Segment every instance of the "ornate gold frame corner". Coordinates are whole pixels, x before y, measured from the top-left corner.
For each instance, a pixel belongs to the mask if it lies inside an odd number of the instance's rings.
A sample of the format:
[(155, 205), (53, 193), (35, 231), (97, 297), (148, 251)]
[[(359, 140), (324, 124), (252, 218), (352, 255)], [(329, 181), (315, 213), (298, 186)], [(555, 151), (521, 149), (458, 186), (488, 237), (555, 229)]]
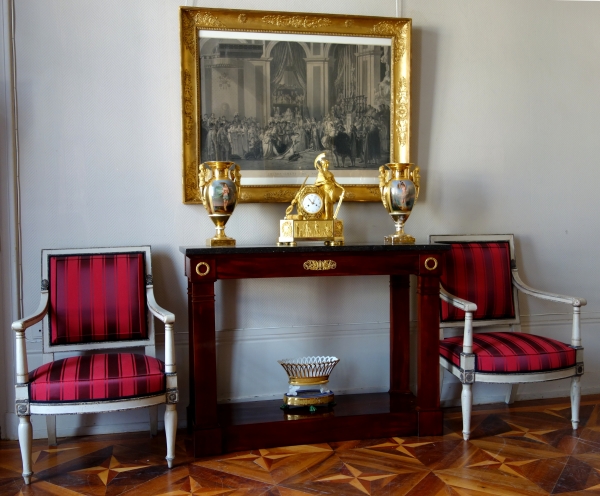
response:
[[(411, 47), (412, 20), (405, 18), (393, 18), (306, 13), (290, 13), (192, 7), (180, 7), (182, 106), (183, 169), (183, 202), (187, 204), (201, 204), (198, 177), (200, 150), (200, 134), (199, 123), (201, 119), (200, 91), (199, 30), (206, 30), (313, 35), (326, 35), (386, 38), (391, 41), (390, 97), (390, 158), (392, 162), (410, 163)], [(300, 186), (295, 184), (243, 185), (239, 201), (245, 203), (254, 202), (263, 203), (290, 202)], [(356, 184), (344, 184), (346, 191), (345, 201), (377, 202), (381, 200), (377, 179), (377, 171), (365, 171), (369, 180)]]

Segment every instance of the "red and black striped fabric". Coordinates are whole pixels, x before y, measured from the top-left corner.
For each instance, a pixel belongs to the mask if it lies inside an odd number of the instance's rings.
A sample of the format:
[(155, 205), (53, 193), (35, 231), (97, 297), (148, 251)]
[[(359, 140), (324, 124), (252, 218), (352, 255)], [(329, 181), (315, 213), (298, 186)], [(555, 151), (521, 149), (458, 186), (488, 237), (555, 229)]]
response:
[(106, 400), (127, 398), (157, 394), (165, 391), (165, 369), (163, 361), (148, 356), (129, 353), (116, 353), (71, 357), (44, 364), (33, 371), (30, 375), (30, 401), (35, 402), (46, 402)]
[[(473, 352), (476, 356), (476, 371), (498, 373), (547, 371), (565, 368), (576, 364), (576, 351), (568, 345), (553, 339), (519, 332), (493, 332), (473, 334)], [(440, 343), (440, 354), (457, 366), (460, 366), (460, 354), (462, 350), (463, 336), (445, 338)]]
[[(470, 243), (452, 243), (450, 251), (446, 253), (446, 259), (445, 270), (440, 280), (445, 289), (454, 295), (477, 304), (477, 310), (473, 315), (473, 319), (492, 319), (515, 318), (515, 312), (513, 298), (510, 249), (508, 242), (474, 242)], [(464, 319), (464, 312), (441, 300), (441, 321), (456, 321)]]
[(50, 256), (49, 261), (50, 301), (49, 314), (50, 339), (52, 345), (74, 344), (95, 342), (146, 339), (147, 333), (144, 257), (144, 253), (119, 253), (113, 254)]

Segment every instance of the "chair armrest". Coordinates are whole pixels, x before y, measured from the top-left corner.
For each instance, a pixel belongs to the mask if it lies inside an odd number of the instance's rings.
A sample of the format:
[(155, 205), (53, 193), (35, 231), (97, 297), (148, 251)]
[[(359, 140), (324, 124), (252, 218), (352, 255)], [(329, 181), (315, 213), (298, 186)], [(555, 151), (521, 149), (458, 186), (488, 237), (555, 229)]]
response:
[(529, 295), (542, 299), (569, 304), (575, 307), (585, 306), (587, 302), (584, 298), (574, 297), (550, 293), (535, 289), (525, 284), (520, 278), (516, 269), (512, 269), (513, 280), (516, 287), (523, 292)]
[(153, 286), (147, 286), (146, 289), (147, 301), (148, 307), (151, 313), (157, 318), (166, 324), (173, 324), (175, 321), (175, 315), (159, 306), (156, 301), (154, 295), (153, 290)]
[(16, 381), (17, 385), (27, 384), (29, 381), (27, 357), (26, 340), (24, 331), (29, 327), (37, 323), (43, 319), (47, 312), (49, 299), (47, 290), (42, 290), (40, 304), (34, 315), (13, 322), (11, 328), (16, 332), (15, 347), (15, 355)]
[(473, 345), (473, 329), (472, 325), (473, 319), (473, 312), (477, 310), (477, 306), (475, 303), (459, 298), (445, 290), (440, 283), (440, 295), (441, 299), (465, 312), (465, 319), (463, 335), (463, 346), (462, 353), (467, 354), (471, 354)]
[(525, 284), (520, 278), (516, 268), (512, 268), (512, 273), (514, 285), (520, 290), (526, 294), (542, 299), (562, 303), (570, 304), (573, 308), (573, 321), (571, 339), (571, 346), (576, 347), (581, 347), (580, 313), (580, 307), (586, 305), (587, 301), (583, 298), (555, 294), (541, 291), (533, 288)]
[(450, 293), (440, 284), (440, 295), (441, 299), (457, 308), (458, 308), (466, 312), (473, 312), (477, 310), (477, 305), (474, 303), (460, 298)]
[(12, 323), (12, 329), (16, 332), (23, 331), (42, 320), (46, 314), (48, 310), (48, 291), (42, 291), (40, 303), (38, 308), (34, 314), (32, 315), (16, 321)]

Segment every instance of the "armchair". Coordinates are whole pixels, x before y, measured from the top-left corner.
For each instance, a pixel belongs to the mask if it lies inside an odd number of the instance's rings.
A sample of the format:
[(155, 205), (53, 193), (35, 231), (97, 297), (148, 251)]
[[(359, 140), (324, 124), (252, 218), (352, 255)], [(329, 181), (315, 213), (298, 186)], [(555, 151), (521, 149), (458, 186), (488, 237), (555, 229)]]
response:
[[(157, 405), (166, 404), (164, 421), (167, 446), (167, 463), (171, 468), (174, 459), (177, 418), (176, 405), (178, 398), (173, 329), (175, 316), (157, 305), (153, 291), (150, 246), (137, 247), (54, 250), (42, 250), (42, 280), (40, 305), (34, 315), (14, 322), (12, 328), (16, 335), (16, 412), (19, 418), (18, 434), (22, 458), (24, 482), (29, 485), (32, 474), (32, 436), (31, 415), (46, 415), (49, 444), (56, 444), (56, 430), (55, 415), (109, 412), (145, 407), (149, 407), (152, 435), (157, 433)], [(42, 347), (44, 364), (32, 371), (28, 371), (25, 330), (42, 320)], [(154, 316), (165, 324), (165, 362), (155, 358)], [(77, 355), (55, 360), (53, 354), (66, 352)], [(144, 353), (125, 353), (120, 350), (136, 347)]]
[[(577, 429), (579, 421), (580, 392), (580, 378), (584, 371), (580, 329), (580, 307), (586, 305), (586, 299), (543, 292), (529, 287), (520, 279), (516, 265), (513, 235), (432, 235), (429, 242), (451, 244), (451, 250), (446, 255), (446, 269), (441, 279), (440, 350), (440, 365), (459, 379), (463, 385), (461, 397), (464, 439), (469, 440), (472, 403), (472, 386), (475, 382), (512, 384), (505, 403), (512, 403), (515, 397), (517, 384), (571, 378), (572, 429)], [(520, 332), (520, 324), (518, 291), (538, 298), (571, 305), (573, 310), (573, 321), (570, 345), (547, 337)], [(444, 329), (450, 327), (463, 327), (463, 335), (444, 338)], [(492, 327), (492, 332), (474, 333), (474, 328)]]

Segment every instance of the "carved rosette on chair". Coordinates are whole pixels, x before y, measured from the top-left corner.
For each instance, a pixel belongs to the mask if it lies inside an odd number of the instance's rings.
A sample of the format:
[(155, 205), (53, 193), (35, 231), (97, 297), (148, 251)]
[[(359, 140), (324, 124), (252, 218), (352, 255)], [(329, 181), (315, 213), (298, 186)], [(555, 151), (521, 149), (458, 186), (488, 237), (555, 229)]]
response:
[(419, 167), (409, 163), (390, 163), (379, 168), (379, 184), (382, 202), (395, 223), (396, 229), (395, 233), (384, 237), (384, 244), (415, 244), (415, 238), (404, 232), (404, 225), (410, 214), (419, 194), (420, 182)]
[(311, 412), (316, 411), (316, 406), (333, 406), (334, 395), (327, 387), (329, 380), (329, 376), (335, 366), (339, 361), (338, 357), (328, 356), (294, 358), (279, 360), (278, 363), (283, 367), (287, 374), (289, 379), (289, 385), (288, 392), (284, 395), (282, 408), (286, 409), (290, 407), (309, 407)]
[(236, 207), (241, 187), (241, 179), (240, 166), (233, 162), (221, 161), (210, 161), (199, 165), (199, 188), (202, 202), (216, 228), (216, 235), (212, 238), (207, 239), (207, 246), (235, 246), (236, 240), (225, 235), (225, 225)]

